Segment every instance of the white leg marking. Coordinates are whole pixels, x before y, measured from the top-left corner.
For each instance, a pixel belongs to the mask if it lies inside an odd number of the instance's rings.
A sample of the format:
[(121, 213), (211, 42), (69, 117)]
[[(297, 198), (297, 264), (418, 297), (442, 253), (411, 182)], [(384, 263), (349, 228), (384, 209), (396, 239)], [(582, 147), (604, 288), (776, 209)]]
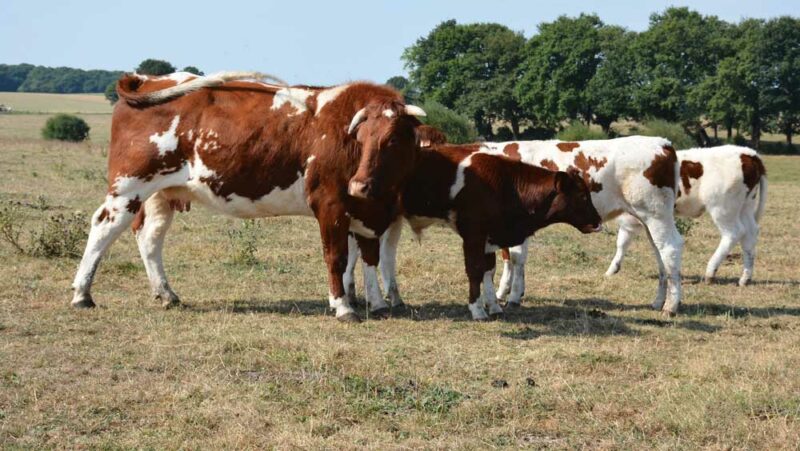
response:
[(337, 318), (344, 316), (351, 313), (353, 314), (357, 313), (355, 311), (343, 297), (336, 298), (331, 294), (329, 294), (329, 305), (331, 309), (335, 309)]
[(167, 306), (179, 303), (179, 299), (169, 285), (163, 265), (163, 247), (165, 236), (174, 216), (174, 212), (170, 206), (169, 201), (158, 192), (144, 203), (145, 218), (141, 229), (135, 232), (137, 242), (141, 257), (142, 257), (154, 297), (162, 301), (162, 305)]
[(527, 259), (530, 238), (527, 238), (521, 245), (510, 248), (509, 251), (511, 259), (513, 272), (512, 276), (511, 291), (508, 297), (508, 302), (514, 304), (520, 304), (525, 291), (525, 266)]
[(471, 313), (473, 320), (486, 320), (489, 318), (483, 306), (484, 302), (481, 297), (473, 303), (469, 304), (469, 309)]
[(404, 303), (400, 295), (396, 277), (396, 267), (397, 249), (402, 232), (402, 219), (397, 219), (387, 230), (381, 237), (379, 266), (384, 288), (386, 291), (387, 297), (393, 307), (402, 306)]
[(483, 296), (490, 315), (503, 314), (503, 309), (499, 305), (495, 296), (495, 291), (493, 283), (493, 277), (496, 270), (492, 269), (484, 272), (483, 285)]
[(363, 273), (366, 299), (372, 313), (381, 310), (388, 310), (389, 306), (383, 299), (380, 289), (376, 267), (365, 263), (363, 266)]
[(356, 239), (352, 235), (348, 234), (348, 260), (346, 269), (343, 275), (343, 284), (348, 301), (351, 305), (355, 305), (356, 297), (356, 291), (354, 273), (359, 253)]

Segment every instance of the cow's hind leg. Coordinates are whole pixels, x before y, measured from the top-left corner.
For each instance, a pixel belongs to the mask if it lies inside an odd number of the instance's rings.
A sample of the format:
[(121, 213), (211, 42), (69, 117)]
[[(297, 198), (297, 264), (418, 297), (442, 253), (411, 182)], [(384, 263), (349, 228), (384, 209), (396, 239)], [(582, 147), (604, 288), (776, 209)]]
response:
[(709, 210), (710, 215), (721, 234), (720, 242), (716, 250), (707, 264), (704, 280), (708, 283), (713, 282), (719, 267), (723, 261), (740, 240), (744, 231), (744, 227), (740, 220), (738, 211), (730, 211), (731, 209), (720, 209)]
[(616, 253), (608, 269), (604, 275), (611, 276), (619, 272), (626, 252), (632, 242), (642, 229), (641, 223), (634, 217), (628, 214), (624, 214), (617, 219), (619, 227), (616, 245)]
[(742, 275), (739, 281), (739, 286), (744, 286), (748, 284), (752, 278), (756, 253), (756, 246), (759, 234), (759, 226), (755, 219), (753, 213), (750, 209), (744, 208), (742, 212), (741, 218), (744, 228), (744, 232), (741, 240), (741, 244), (743, 253), (743, 260), (744, 266)]
[(160, 192), (149, 198), (136, 216), (133, 227), (137, 243), (155, 299), (160, 300), (163, 308), (170, 308), (180, 305), (180, 300), (171, 288), (168, 282), (163, 265), (163, 251), (164, 239), (173, 219), (174, 211), (169, 201)]
[[(662, 277), (666, 278), (668, 294), (666, 301), (662, 308), (663, 312), (670, 315), (676, 314), (682, 298), (682, 291), (680, 275), (683, 241), (675, 225), (673, 215), (669, 214), (662, 217), (649, 217), (645, 221), (652, 242), (657, 249), (663, 266), (664, 275), (660, 276), (659, 295), (662, 293), (663, 287)], [(654, 302), (653, 307), (658, 308), (657, 303)]]
[(496, 257), (495, 252), (489, 252), (484, 255), (485, 260), (484, 265), (485, 270), (483, 280), (483, 294), (485, 302), (489, 315), (493, 317), (498, 317), (504, 313), (502, 308), (498, 304), (493, 282), (493, 278), (495, 271), (495, 266)]
[(503, 300), (510, 293), (513, 275), (512, 259), (509, 248), (502, 248), (501, 255), (503, 262), (503, 269), (496, 293), (496, 297), (500, 300)]
[(139, 196), (127, 196), (119, 193), (115, 195), (108, 194), (104, 203), (97, 210), (91, 218), (91, 228), (84, 253), (80, 263), (73, 283), (74, 293), (71, 305), (77, 308), (90, 308), (95, 306), (91, 294), (91, 286), (100, 261), (109, 247), (131, 223), (141, 207), (141, 202)]

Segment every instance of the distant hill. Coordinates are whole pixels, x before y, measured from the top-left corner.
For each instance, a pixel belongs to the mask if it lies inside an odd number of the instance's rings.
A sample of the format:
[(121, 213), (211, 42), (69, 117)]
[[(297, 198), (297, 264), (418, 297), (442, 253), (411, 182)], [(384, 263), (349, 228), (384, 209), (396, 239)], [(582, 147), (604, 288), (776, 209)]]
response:
[(110, 83), (114, 82), (122, 75), (123, 71), (85, 70), (66, 67), (56, 67), (36, 66), (29, 64), (22, 64), (14, 65), (0, 64), (0, 91), (9, 92), (73, 93), (102, 93)]

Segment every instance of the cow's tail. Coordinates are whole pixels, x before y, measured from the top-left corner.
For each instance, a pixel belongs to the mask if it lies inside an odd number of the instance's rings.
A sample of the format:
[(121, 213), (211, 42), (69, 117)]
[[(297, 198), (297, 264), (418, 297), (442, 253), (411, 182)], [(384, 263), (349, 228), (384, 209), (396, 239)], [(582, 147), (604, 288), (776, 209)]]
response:
[(164, 89), (150, 92), (137, 92), (138, 89), (147, 79), (140, 76), (127, 74), (118, 80), (116, 88), (118, 95), (129, 104), (135, 106), (144, 106), (158, 104), (204, 88), (219, 86), (229, 81), (242, 80), (255, 80), (262, 81), (271, 80), (282, 86), (287, 86), (286, 82), (277, 77), (268, 74), (257, 72), (222, 72), (205, 76), (201, 76), (181, 84)]
[(755, 214), (755, 218), (756, 222), (759, 222), (763, 214), (765, 207), (767, 195), (767, 186), (768, 184), (766, 175), (765, 173), (760, 176), (759, 182), (759, 186), (758, 197), (759, 195), (758, 203)]

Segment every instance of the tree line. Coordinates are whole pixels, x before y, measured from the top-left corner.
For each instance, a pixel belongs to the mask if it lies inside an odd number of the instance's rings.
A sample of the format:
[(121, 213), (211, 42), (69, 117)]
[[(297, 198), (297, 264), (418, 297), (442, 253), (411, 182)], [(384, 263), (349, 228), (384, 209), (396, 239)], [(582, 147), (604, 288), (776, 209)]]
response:
[[(747, 135), (756, 148), (764, 132), (785, 134), (788, 144), (800, 129), (800, 20), (785, 16), (769, 20), (749, 19), (734, 24), (682, 7), (674, 7), (651, 15), (648, 30), (636, 32), (602, 22), (597, 15), (563, 16), (552, 22), (539, 24), (538, 33), (529, 39), (503, 25), (493, 23), (459, 24), (454, 20), (445, 21), (404, 51), (402, 57), (409, 72), (409, 78), (397, 76), (387, 81), (415, 101), (435, 101), (471, 119), (484, 138), (547, 138), (573, 120), (600, 125), (608, 134), (614, 121), (654, 118), (679, 123), (703, 147), (718, 141), (717, 129), (725, 129), (729, 140), (735, 131)], [(713, 129), (713, 137), (706, 134), (706, 127)], [(508, 124), (498, 130), (497, 123)]]
[[(16, 65), (0, 64), (0, 91), (23, 92), (70, 93), (103, 93), (119, 79), (123, 73), (122, 71), (93, 70), (85, 70), (67, 67), (55, 67), (37, 66), (25, 63)], [(154, 59), (148, 59), (141, 62), (135, 70), (139, 73), (150, 75), (161, 75), (171, 73), (177, 70), (173, 65), (166, 61)], [(203, 74), (200, 70), (193, 66), (188, 66), (182, 70), (198, 74)]]

